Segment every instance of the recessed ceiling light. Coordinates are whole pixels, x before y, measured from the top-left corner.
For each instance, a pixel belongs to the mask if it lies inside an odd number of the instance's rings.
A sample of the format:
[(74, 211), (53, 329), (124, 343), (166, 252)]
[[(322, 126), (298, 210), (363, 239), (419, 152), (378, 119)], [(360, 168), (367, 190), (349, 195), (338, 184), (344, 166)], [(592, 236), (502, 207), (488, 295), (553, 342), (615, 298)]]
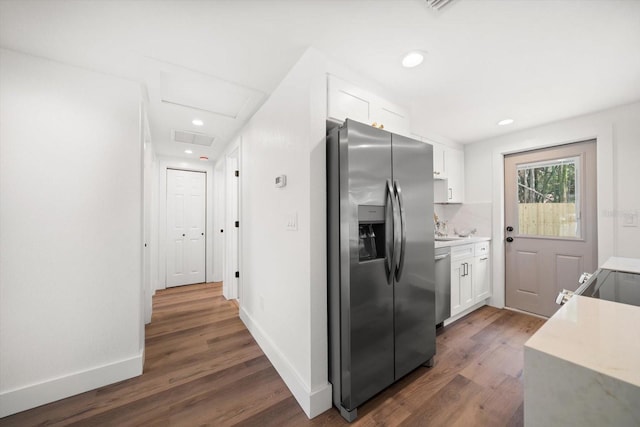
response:
[(192, 124), (196, 126), (203, 126), (203, 124), (204, 124), (202, 120), (198, 119), (194, 119), (193, 121), (192, 119)]
[(186, 154), (192, 154), (193, 152), (192, 150), (188, 149), (184, 151)]
[(502, 126), (508, 125), (514, 123), (514, 119), (507, 118), (509, 119), (504, 119), (498, 122), (497, 125)]
[(406, 68), (411, 68), (415, 67), (419, 65), (423, 62), (424, 58), (423, 54), (417, 51), (413, 51), (406, 54), (402, 60), (402, 65)]

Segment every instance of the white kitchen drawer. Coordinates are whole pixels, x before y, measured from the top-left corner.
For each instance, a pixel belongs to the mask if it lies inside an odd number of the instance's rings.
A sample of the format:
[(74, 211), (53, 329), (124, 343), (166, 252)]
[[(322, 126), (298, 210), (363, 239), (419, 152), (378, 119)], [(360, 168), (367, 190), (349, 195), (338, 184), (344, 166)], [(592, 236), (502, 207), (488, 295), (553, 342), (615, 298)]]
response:
[(479, 256), (488, 255), (489, 253), (489, 248), (490, 242), (480, 242), (475, 244), (474, 251), (474, 256)]
[(451, 260), (453, 261), (474, 256), (474, 244), (466, 244), (468, 245), (451, 246)]

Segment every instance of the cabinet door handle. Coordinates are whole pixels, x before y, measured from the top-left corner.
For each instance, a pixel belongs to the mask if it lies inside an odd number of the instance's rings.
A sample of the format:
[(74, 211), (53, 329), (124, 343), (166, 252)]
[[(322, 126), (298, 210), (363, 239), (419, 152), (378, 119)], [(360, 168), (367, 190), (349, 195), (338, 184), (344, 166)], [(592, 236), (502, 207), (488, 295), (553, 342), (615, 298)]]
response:
[(479, 261), (483, 261), (488, 259), (488, 257), (484, 257), (479, 259), (481, 260)]
[(452, 188), (447, 189), (449, 190), (449, 198), (447, 199), (451, 200), (453, 198), (452, 195)]

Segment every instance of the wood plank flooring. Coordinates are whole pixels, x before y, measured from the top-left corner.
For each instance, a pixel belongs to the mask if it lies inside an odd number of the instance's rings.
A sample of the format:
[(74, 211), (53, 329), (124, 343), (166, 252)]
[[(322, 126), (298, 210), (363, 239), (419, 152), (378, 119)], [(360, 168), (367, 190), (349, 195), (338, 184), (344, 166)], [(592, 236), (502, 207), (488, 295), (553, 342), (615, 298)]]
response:
[[(237, 305), (222, 298), (220, 282), (174, 288), (158, 292), (154, 299), (153, 319), (146, 329), (146, 361), (143, 375), (1, 419), (0, 426), (72, 425), (83, 426), (290, 426), (348, 426), (334, 408), (309, 421), (283, 382), (239, 319)], [(360, 407), (354, 426), (521, 426), (523, 422), (523, 344), (543, 323), (543, 319), (484, 306), (470, 315), (440, 330), (437, 337), (437, 352), (434, 368), (419, 368)]]

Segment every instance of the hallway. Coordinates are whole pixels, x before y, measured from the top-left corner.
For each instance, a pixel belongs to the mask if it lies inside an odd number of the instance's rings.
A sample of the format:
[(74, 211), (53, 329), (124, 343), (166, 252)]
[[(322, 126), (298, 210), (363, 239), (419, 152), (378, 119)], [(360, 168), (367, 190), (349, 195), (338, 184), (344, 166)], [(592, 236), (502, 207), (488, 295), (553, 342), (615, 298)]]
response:
[(228, 425), (235, 424), (287, 399), (301, 421), (307, 420), (285, 385), (246, 329), (239, 317), (236, 305), (222, 297), (222, 283), (209, 283), (159, 290), (154, 298), (152, 323), (146, 326), (146, 358), (143, 375), (135, 378), (65, 399), (8, 417), (0, 420), (2, 426), (66, 425), (117, 426), (165, 425), (186, 426), (207, 424), (216, 425)]

